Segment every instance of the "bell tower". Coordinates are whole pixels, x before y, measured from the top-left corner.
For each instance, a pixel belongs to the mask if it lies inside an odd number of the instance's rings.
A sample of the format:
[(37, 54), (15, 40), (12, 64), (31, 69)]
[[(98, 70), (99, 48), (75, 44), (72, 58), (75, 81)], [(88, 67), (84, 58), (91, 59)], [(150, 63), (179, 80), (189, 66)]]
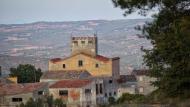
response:
[(80, 53), (84, 53), (89, 55), (96, 56), (98, 52), (97, 36), (95, 33), (94, 36), (85, 36), (75, 37), (71, 37), (71, 55), (74, 55)]

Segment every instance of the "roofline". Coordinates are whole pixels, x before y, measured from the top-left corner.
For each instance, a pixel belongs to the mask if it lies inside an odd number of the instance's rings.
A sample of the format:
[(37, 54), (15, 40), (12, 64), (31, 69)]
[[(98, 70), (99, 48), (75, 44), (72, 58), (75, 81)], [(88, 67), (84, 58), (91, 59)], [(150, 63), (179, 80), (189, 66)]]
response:
[[(57, 62), (66, 60), (74, 56), (80, 55), (81, 54), (89, 57), (94, 58), (94, 56), (86, 54), (87, 53), (81, 52), (76, 54), (75, 54), (62, 59), (61, 59), (58, 61), (53, 62), (52, 59), (49, 60), (50, 62), (55, 63)], [(121, 59), (119, 57), (116, 57), (112, 58), (108, 58), (109, 60), (108, 61), (111, 60), (116, 60)], [(104, 62), (105, 62), (105, 61), (101, 61)], [(57, 59), (59, 59), (58, 57)], [(96, 54), (96, 56), (97, 56), (97, 55)], [(107, 62), (107, 61), (106, 61), (106, 62)]]

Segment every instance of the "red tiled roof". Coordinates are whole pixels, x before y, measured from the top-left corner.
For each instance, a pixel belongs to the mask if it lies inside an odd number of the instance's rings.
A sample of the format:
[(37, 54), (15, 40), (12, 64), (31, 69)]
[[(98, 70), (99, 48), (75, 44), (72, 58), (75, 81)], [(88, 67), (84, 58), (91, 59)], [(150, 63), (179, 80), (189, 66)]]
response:
[(49, 87), (51, 88), (78, 88), (83, 87), (91, 83), (93, 81), (89, 80), (63, 80), (59, 81), (54, 84)]
[(98, 60), (105, 62), (109, 61), (109, 58), (99, 55), (97, 55), (94, 57)]
[(61, 58), (53, 58), (55, 59), (50, 59), (50, 61), (54, 63), (58, 62), (62, 60)]
[(8, 84), (0, 85), (0, 96), (3, 95), (14, 95), (19, 94), (32, 92), (39, 89), (44, 87), (47, 86), (47, 83), (27, 83), (23, 84)]
[(58, 71), (50, 71), (44, 72), (41, 78), (42, 79), (78, 79), (90, 77), (91, 75), (88, 71), (84, 70), (62, 70)]

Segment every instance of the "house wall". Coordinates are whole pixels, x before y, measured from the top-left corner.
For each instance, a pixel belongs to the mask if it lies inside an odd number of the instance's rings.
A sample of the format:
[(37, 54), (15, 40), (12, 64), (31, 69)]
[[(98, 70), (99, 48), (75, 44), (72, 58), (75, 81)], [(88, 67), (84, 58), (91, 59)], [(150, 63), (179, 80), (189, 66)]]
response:
[[(23, 102), (24, 103), (25, 103), (31, 98), (33, 98), (33, 93), (22, 93), (24, 94), (11, 95), (1, 96), (0, 99), (1, 97), (1, 101), (4, 101), (0, 103), (2, 103), (1, 106), (2, 107), (16, 107), (16, 105), (18, 105)], [(12, 102), (12, 98), (22, 98), (22, 102)]]
[(126, 93), (133, 94), (137, 94), (138, 93), (137, 90), (137, 81), (129, 82), (131, 81), (127, 81), (123, 83), (119, 83), (119, 87), (117, 92), (118, 92), (117, 96), (118, 98), (122, 96), (122, 94)]
[[(49, 70), (51, 71), (68, 70), (85, 70), (89, 71), (90, 74), (94, 76), (98, 76), (103, 75), (111, 76), (112, 74), (112, 60), (110, 60), (106, 62), (101, 61), (94, 59), (96, 58), (86, 56), (82, 54), (78, 54), (80, 55), (77, 55), (67, 59), (54, 63), (50, 61), (49, 62)], [(81, 60), (83, 61), (83, 66), (81, 67), (78, 66), (78, 61)], [(63, 64), (66, 64), (66, 68), (63, 68)], [(99, 66), (97, 69), (96, 64), (99, 64)]]
[(136, 76), (137, 80), (138, 93), (141, 94), (142, 94), (146, 95), (150, 93), (156, 89), (156, 87), (152, 86), (151, 83), (152, 82), (156, 80), (156, 78), (152, 78), (148, 76), (144, 75), (139, 75), (141, 76)]
[[(94, 82), (95, 80), (95, 82), (98, 86), (98, 90), (100, 90), (100, 87), (99, 87), (101, 83), (103, 85), (102, 90), (103, 91), (101, 95), (99, 92), (96, 96), (97, 105), (98, 104), (102, 105), (103, 104), (107, 104), (108, 102), (108, 98), (111, 97), (117, 98), (117, 91), (118, 85), (116, 79), (112, 77), (99, 77), (95, 78)], [(111, 84), (110, 82), (111, 80)]]
[[(85, 106), (90, 105), (90, 107), (96, 107), (96, 96), (94, 84), (95, 83), (90, 84), (84, 87), (80, 88), (51, 88), (49, 89), (50, 95), (53, 95), (55, 100), (56, 98), (60, 99), (59, 98), (63, 100), (67, 105), (67, 107), (87, 107)], [(68, 90), (68, 96), (60, 96), (59, 93), (60, 90)], [(86, 94), (85, 91), (85, 89), (90, 89), (91, 91), (91, 93), (90, 94)]]
[(117, 94), (118, 92), (117, 96), (118, 98), (122, 96), (124, 93), (135, 94), (136, 94), (136, 92), (135, 88), (131, 87), (122, 87), (118, 88)]
[[(5, 93), (5, 96), (0, 96), (0, 107), (10, 107), (8, 106), (12, 107), (16, 107), (16, 105), (18, 105), (22, 103), (22, 102), (25, 103), (31, 98), (36, 99), (40, 98), (43, 99), (46, 97), (43, 95), (47, 95), (48, 93), (48, 86), (49, 85), (45, 86), (33, 92), (24, 93), (12, 95), (6, 95)], [(14, 102), (13, 103), (12, 98), (22, 98), (22, 101), (20, 102)], [(43, 94), (42, 95), (38, 95), (39, 90), (40, 91), (43, 91)]]

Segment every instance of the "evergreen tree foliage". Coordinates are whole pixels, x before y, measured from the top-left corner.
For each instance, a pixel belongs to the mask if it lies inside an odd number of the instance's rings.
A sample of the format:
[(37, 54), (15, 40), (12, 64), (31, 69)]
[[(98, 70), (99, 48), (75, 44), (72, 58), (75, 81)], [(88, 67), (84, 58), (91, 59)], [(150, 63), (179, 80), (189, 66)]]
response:
[(55, 99), (54, 102), (55, 107), (65, 107), (65, 105), (62, 99)]
[(47, 96), (47, 101), (48, 107), (53, 107), (53, 101), (54, 103), (53, 96), (52, 94), (51, 96)]
[(153, 48), (151, 49), (143, 49), (144, 53), (145, 51), (144, 60), (145, 64), (149, 67), (150, 71), (150, 76), (158, 78), (159, 79), (152, 84), (157, 86), (159, 91), (163, 93), (168, 97), (182, 97), (189, 98), (190, 94), (189, 89), (190, 91), (190, 0), (112, 0), (116, 7), (119, 7), (125, 11), (124, 15), (127, 15), (137, 11), (142, 15), (146, 15), (149, 11), (156, 8), (159, 11), (153, 17), (153, 22), (147, 22), (141, 29), (144, 35), (147, 39), (151, 41)]
[(21, 64), (16, 67), (18, 68), (10, 68), (11, 74), (10, 72), (10, 76), (14, 77), (15, 76), (17, 77), (18, 81), (18, 83), (28, 83), (39, 82), (40, 80), (40, 78), (42, 75), (41, 69), (37, 68), (39, 69), (36, 69), (35, 66), (28, 64)]

